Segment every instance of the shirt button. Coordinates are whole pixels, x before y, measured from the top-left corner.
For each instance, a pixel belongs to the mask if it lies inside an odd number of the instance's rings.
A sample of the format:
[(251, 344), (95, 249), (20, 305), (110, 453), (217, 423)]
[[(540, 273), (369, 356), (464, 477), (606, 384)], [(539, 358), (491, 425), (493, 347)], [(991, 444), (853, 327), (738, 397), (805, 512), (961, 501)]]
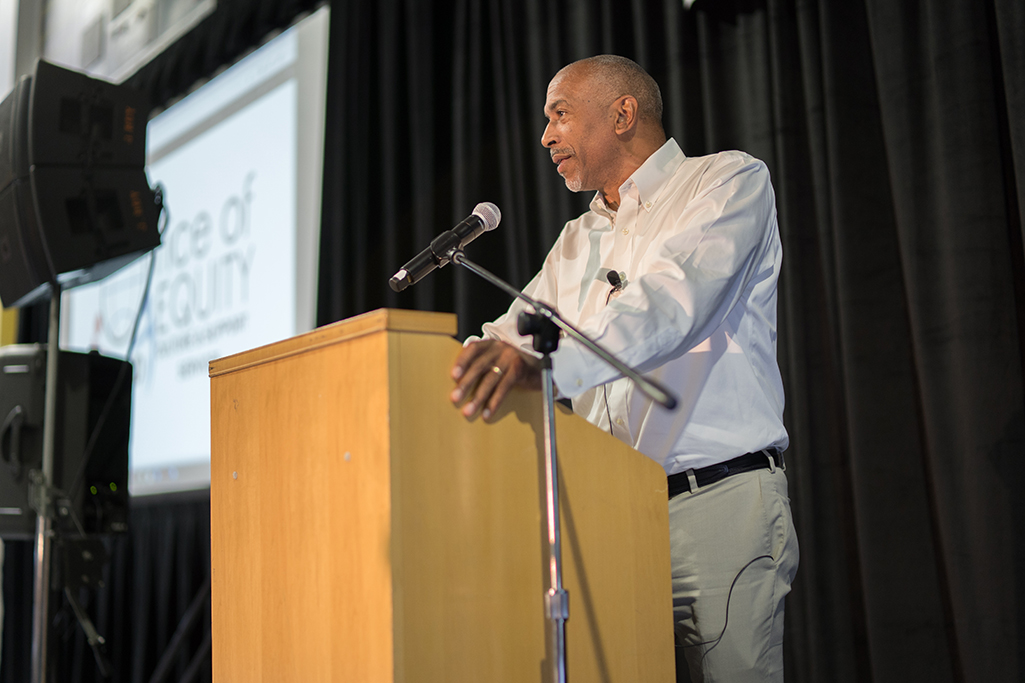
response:
[(616, 420), (616, 424), (621, 426), (624, 424), (622, 418), (617, 418)]
[(646, 202), (644, 206), (646, 207), (644, 208), (649, 208), (650, 210), (651, 204), (650, 200), (649, 202)]
[(628, 235), (629, 233), (629, 229), (625, 228), (622, 230), (622, 234), (624, 235)]
[(583, 385), (582, 379), (579, 379), (579, 377), (576, 381), (576, 385), (579, 387)]

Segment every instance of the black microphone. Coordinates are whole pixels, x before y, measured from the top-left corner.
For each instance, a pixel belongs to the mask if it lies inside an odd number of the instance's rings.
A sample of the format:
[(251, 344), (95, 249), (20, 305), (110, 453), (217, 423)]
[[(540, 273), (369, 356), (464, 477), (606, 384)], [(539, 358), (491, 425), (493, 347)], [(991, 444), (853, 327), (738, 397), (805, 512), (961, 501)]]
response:
[(613, 288), (614, 293), (622, 288), (622, 281), (620, 276), (618, 272), (614, 270), (610, 270), (607, 274), (607, 279), (610, 284)]
[(485, 202), (477, 205), (469, 216), (453, 228), (438, 235), (427, 248), (403, 266), (388, 282), (393, 291), (399, 292), (416, 283), (435, 269), (442, 267), (449, 262), (447, 255), (455, 248), (461, 249), (484, 232), (492, 230), (498, 225), (501, 219), (501, 212), (494, 203)]

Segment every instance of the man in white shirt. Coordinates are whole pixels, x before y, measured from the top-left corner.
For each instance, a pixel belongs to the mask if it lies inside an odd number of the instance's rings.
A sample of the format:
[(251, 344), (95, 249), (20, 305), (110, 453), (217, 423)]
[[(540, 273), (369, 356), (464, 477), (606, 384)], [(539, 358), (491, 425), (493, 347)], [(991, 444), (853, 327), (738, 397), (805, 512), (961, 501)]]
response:
[[(571, 191), (597, 191), (588, 212), (566, 225), (539, 273), (523, 290), (534, 298), (554, 304), (562, 315), (626, 362), (675, 391), (681, 397), (676, 411), (665, 411), (576, 342), (565, 337), (553, 357), (553, 373), (560, 396), (572, 399), (574, 411), (661, 464), (668, 475), (675, 631), (694, 681), (782, 681), (783, 600), (796, 573), (799, 552), (791, 518), (782, 455), (789, 442), (782, 420), (783, 387), (776, 359), (776, 287), (782, 256), (772, 189), (765, 164), (739, 151), (689, 159), (663, 131), (661, 97), (656, 82), (633, 61), (605, 54), (568, 65), (550, 81), (545, 108), (548, 123), (541, 140)], [(503, 317), (484, 327), (485, 340), (469, 342), (451, 370), (457, 385), (451, 397), (467, 418), (492, 416), (512, 386), (540, 389), (538, 363), (529, 350), (531, 340), (516, 333), (516, 317), (524, 307), (518, 300)], [(609, 271), (618, 272), (620, 285), (610, 285)]]

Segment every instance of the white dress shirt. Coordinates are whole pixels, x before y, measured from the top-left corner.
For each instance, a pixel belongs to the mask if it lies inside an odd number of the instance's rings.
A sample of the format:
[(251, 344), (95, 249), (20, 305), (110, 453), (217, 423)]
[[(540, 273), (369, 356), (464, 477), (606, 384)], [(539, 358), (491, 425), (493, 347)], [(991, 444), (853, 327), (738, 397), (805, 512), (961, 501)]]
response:
[[(737, 150), (689, 159), (671, 138), (621, 186), (619, 211), (610, 210), (598, 192), (587, 213), (566, 224), (540, 271), (524, 290), (529, 296), (553, 305), (568, 320), (624, 361), (672, 390), (680, 399), (676, 411), (668, 411), (648, 399), (622, 376), (575, 341), (564, 336), (553, 358), (553, 374), (561, 396), (572, 398), (574, 411), (661, 464), (668, 474), (706, 466), (766, 448), (785, 449), (789, 440), (782, 421), (784, 394), (776, 357), (776, 301), (782, 254), (770, 176), (763, 162)], [(484, 326), (485, 337), (502, 339), (530, 352), (531, 339), (517, 335), (516, 315), (527, 307), (518, 299), (504, 316)], [(614, 268), (622, 277), (623, 289), (613, 293), (606, 274)]]

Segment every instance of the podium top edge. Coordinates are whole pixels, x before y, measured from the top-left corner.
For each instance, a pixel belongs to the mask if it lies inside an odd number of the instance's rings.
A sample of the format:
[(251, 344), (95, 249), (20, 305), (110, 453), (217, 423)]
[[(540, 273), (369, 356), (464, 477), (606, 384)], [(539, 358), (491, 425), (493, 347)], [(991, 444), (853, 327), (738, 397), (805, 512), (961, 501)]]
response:
[(404, 332), (456, 336), (458, 326), (456, 314), (395, 309), (379, 309), (317, 328), (309, 332), (277, 342), (210, 361), (208, 374), (211, 378), (282, 358), (379, 332)]

